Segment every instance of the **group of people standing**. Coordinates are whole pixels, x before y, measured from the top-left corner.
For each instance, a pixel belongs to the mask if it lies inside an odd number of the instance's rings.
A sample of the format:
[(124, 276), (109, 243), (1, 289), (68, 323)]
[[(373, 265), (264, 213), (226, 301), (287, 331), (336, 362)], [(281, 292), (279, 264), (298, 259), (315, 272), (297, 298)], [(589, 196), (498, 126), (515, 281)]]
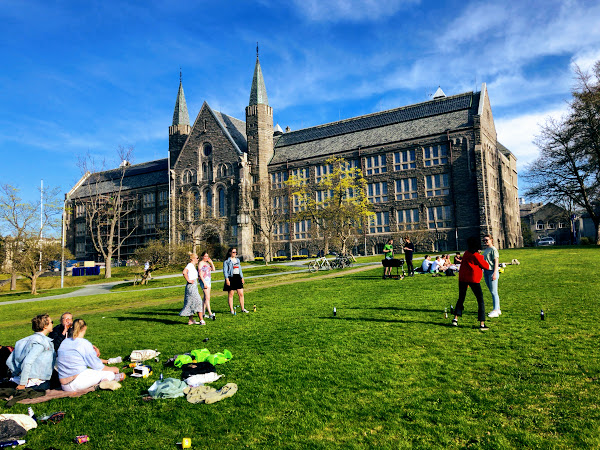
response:
[(125, 378), (125, 374), (119, 372), (119, 368), (107, 366), (110, 361), (101, 359), (99, 350), (86, 339), (87, 323), (82, 319), (73, 320), (72, 313), (65, 312), (61, 317), (61, 323), (54, 327), (51, 317), (47, 314), (41, 314), (34, 317), (31, 321), (34, 334), (17, 341), (13, 351), (9, 356), (6, 363), (12, 374), (10, 381), (14, 383), (18, 391), (28, 388), (39, 390), (45, 390), (59, 386), (63, 391), (75, 391), (84, 390), (104, 382), (121, 381)]
[[(216, 316), (211, 310), (210, 306), (211, 284), (211, 273), (216, 270), (212, 261), (207, 252), (202, 252), (200, 260), (197, 254), (190, 252), (190, 261), (183, 271), (183, 275), (187, 283), (185, 288), (184, 305), (179, 315), (183, 317), (188, 316), (188, 325), (206, 325), (204, 318), (210, 318), (215, 320)], [(244, 306), (244, 293), (243, 289), (244, 281), (241, 263), (238, 257), (236, 248), (229, 248), (226, 258), (223, 264), (224, 284), (223, 291), (228, 292), (228, 301), (231, 314), (235, 314), (233, 303), (233, 296), (236, 291), (238, 295), (241, 312), (248, 313)], [(203, 297), (200, 296), (198, 284), (203, 292)], [(194, 320), (197, 313), (199, 320)]]
[(472, 237), (467, 240), (467, 250), (464, 254), (462, 260), (459, 273), (459, 298), (456, 305), (455, 311), (455, 315), (452, 321), (453, 326), (458, 326), (458, 317), (462, 317), (467, 289), (470, 287), (477, 300), (478, 306), (478, 320), (480, 323), (480, 330), (489, 330), (485, 323), (485, 306), (482, 289), (480, 283), (483, 277), (492, 296), (493, 304), (493, 309), (488, 315), (489, 318), (498, 318), (502, 313), (500, 307), (500, 302), (498, 292), (499, 266), (499, 253), (493, 244), (493, 237), (487, 233), (483, 238), (485, 248), (482, 255), (479, 251), (481, 249), (481, 244), (478, 237)]
[[(484, 252), (480, 254), (481, 244), (479, 237), (472, 237), (467, 240), (468, 249), (461, 258), (460, 252), (457, 252), (452, 263), (448, 254), (436, 257), (432, 262), (430, 256), (426, 255), (421, 267), (422, 272), (445, 272), (449, 267), (459, 271), (459, 299), (456, 306), (456, 314), (452, 322), (454, 326), (458, 326), (458, 318), (462, 315), (467, 290), (470, 286), (478, 302), (478, 319), (480, 323), (480, 329), (487, 330), (488, 328), (485, 324), (485, 306), (483, 298), (483, 294), (480, 283), (483, 277), (492, 297), (493, 309), (486, 317), (497, 318), (502, 314), (498, 292), (499, 266), (499, 252), (493, 244), (493, 238), (489, 233), (483, 236)], [(413, 260), (414, 246), (409, 237), (405, 237), (403, 248), (409, 276), (414, 276)], [(384, 257), (391, 260), (394, 256), (394, 240), (390, 238), (383, 248)], [(386, 267), (383, 278), (389, 277), (391, 273), (391, 267)]]

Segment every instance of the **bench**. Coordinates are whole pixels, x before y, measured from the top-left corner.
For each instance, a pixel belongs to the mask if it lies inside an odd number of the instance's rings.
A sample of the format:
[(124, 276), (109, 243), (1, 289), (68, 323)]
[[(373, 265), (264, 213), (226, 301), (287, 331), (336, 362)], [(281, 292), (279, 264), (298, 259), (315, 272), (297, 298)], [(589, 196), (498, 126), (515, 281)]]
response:
[[(404, 268), (403, 268), (405, 260), (403, 259), (383, 259), (382, 261), (383, 271), (383, 275), (385, 275), (385, 270), (387, 267), (396, 268), (396, 272), (394, 276), (390, 272), (390, 278), (399, 279), (404, 278), (405, 274)], [(401, 269), (402, 273), (400, 276), (399, 269)]]

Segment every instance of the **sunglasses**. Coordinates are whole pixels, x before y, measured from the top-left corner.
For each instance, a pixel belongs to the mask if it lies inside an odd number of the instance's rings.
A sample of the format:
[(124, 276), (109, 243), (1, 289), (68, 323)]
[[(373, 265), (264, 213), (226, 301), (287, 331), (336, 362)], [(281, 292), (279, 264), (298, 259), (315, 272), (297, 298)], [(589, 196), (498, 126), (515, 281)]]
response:
[(39, 419), (42, 424), (47, 424), (51, 423), (56, 424), (60, 422), (64, 419), (65, 416), (65, 412), (57, 412), (47, 416), (43, 417)]

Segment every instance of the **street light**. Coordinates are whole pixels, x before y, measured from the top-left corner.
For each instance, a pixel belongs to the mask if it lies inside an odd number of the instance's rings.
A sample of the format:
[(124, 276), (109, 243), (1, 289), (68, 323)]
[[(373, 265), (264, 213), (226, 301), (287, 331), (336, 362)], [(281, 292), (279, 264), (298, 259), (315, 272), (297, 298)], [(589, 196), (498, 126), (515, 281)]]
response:
[(69, 198), (68, 193), (63, 203), (62, 224), (62, 232), (61, 255), (61, 283), (60, 287), (63, 288), (64, 286), (64, 250), (65, 246), (66, 222), (65, 218), (66, 214), (66, 204)]

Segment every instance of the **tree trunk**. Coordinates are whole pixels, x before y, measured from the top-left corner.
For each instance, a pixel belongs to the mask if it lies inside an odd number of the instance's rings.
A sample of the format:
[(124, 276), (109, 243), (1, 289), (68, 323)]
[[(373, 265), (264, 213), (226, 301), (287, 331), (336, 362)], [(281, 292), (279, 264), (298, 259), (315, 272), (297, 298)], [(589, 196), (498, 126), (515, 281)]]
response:
[(111, 278), (112, 260), (112, 252), (108, 253), (105, 259), (105, 279)]
[(596, 229), (596, 245), (600, 245), (600, 220), (599, 220), (595, 223)]
[(12, 291), (16, 290), (17, 277), (17, 273), (14, 271), (12, 271), (11, 274), (10, 290)]
[(147, 285), (151, 274), (151, 270), (149, 269), (150, 270), (145, 270), (142, 276), (142, 279), (140, 283), (142, 285)]
[(31, 278), (31, 294), (33, 295), (37, 295), (37, 280), (40, 274), (41, 273), (36, 273), (38, 274), (34, 274)]

